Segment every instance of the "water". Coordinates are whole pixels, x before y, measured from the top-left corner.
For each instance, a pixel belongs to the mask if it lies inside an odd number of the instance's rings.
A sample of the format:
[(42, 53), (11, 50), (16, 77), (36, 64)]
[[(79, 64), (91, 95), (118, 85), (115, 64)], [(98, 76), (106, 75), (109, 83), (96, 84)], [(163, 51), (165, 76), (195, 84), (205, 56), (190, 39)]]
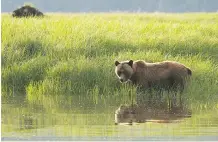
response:
[[(60, 95), (61, 96), (44, 96), (44, 98), (39, 100), (31, 100), (26, 98), (28, 97), (21, 95), (6, 97), (2, 97), (2, 140), (218, 140), (218, 114), (217, 116), (218, 109), (213, 110), (209, 109), (204, 109), (198, 110), (193, 107), (188, 107), (186, 112), (181, 115), (184, 117), (176, 118), (172, 118), (172, 115), (167, 115), (164, 111), (165, 109), (160, 110), (161, 106), (157, 110), (155, 106), (148, 109), (149, 113), (144, 112), (146, 117), (149, 121), (142, 123), (134, 123), (131, 125), (127, 125), (123, 124), (115, 125), (115, 111), (119, 108), (122, 98), (104, 97), (99, 98), (98, 103), (93, 103), (93, 98), (83, 97), (76, 97)], [(170, 121), (163, 121), (169, 118), (171, 118)], [(150, 121), (155, 118), (157, 120)]]

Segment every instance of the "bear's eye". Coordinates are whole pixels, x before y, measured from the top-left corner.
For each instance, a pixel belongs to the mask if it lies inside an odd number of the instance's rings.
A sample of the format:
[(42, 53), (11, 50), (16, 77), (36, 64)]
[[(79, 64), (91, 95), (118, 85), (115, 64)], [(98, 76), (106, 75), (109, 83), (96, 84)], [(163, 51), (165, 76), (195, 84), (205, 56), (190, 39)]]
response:
[(118, 76), (120, 76), (122, 72), (120, 71), (117, 72)]

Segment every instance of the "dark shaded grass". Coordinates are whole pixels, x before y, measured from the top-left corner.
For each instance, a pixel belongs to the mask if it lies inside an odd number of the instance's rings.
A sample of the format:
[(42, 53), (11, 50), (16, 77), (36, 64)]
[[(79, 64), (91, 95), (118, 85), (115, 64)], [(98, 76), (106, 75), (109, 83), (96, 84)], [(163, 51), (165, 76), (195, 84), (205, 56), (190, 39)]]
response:
[(46, 69), (50, 66), (48, 65), (53, 63), (46, 59), (46, 57), (38, 57), (31, 59), (28, 61), (21, 64), (17, 64), (15, 63), (12, 65), (7, 67), (2, 70), (2, 86), (3, 92), (9, 92), (15, 94), (25, 92), (25, 87), (27, 87), (28, 86), (30, 82), (36, 82), (41, 81), (45, 78), (46, 74)]
[(6, 45), (2, 45), (5, 47), (3, 47), (2, 62), (2, 66), (9, 66), (15, 64), (13, 63), (18, 63), (18, 64), (29, 60), (35, 57), (40, 56), (45, 56), (45, 50), (43, 46), (40, 41), (36, 40), (33, 40), (29, 39), (27, 40), (18, 42), (18, 43), (10, 45), (11, 44)]
[[(86, 94), (88, 89), (92, 88), (96, 85), (100, 86), (100, 90), (104, 90), (105, 87), (113, 88), (120, 86), (118, 82), (114, 85), (116, 81), (114, 71), (114, 60), (117, 58), (109, 59), (107, 58), (111, 56), (115, 57), (120, 55), (125, 50), (124, 54), (128, 52), (134, 56), (140, 53), (159, 52), (167, 58), (165, 59), (179, 57), (190, 57), (197, 55), (203, 60), (209, 58), (216, 63), (217, 56), (213, 54), (218, 53), (216, 46), (216, 44), (211, 45), (207, 42), (196, 47), (191, 46), (198, 42), (193, 40), (185, 42), (179, 42), (173, 41), (174, 45), (157, 41), (150, 46), (148, 41), (147, 44), (142, 44), (138, 46), (125, 43), (119, 41), (107, 40), (99, 38), (95, 38), (100, 40), (99, 45), (92, 44), (76, 49), (70, 47), (61, 49), (55, 48), (49, 51), (37, 41), (28, 40), (20, 44), (19, 43), (17, 48), (8, 48), (16, 51), (7, 53), (7, 49), (4, 49), (3, 60), (3, 67), (7, 65), (3, 70), (2, 76), (3, 80), (3, 88), (7, 85), (7, 90), (20, 91), (24, 91), (30, 82), (41, 82), (45, 79), (51, 81), (55, 80), (56, 84), (60, 90), (65, 90), (58, 93), (67, 94)], [(214, 81), (213, 76), (217, 76), (216, 72), (212, 72), (208, 70), (208, 73), (204, 74), (204, 72), (198, 70), (194, 72), (194, 76), (198, 76), (196, 79), (200, 81), (205, 79), (205, 77), (210, 78), (213, 83)], [(162, 61), (157, 59), (149, 59), (146, 54), (143, 58), (150, 61)], [(103, 78), (105, 83), (106, 84), (101, 84)], [(81, 85), (85, 89), (79, 89)], [(115, 77), (112, 81), (110, 77)], [(131, 56), (126, 59), (132, 59)], [(11, 53), (15, 53), (18, 52), (18, 55)], [(203, 48), (207, 46), (208, 44), (208, 48)], [(67, 81), (68, 85), (65, 84)], [(81, 63), (78, 62), (79, 59)], [(84, 59), (84, 62), (81, 60)]]

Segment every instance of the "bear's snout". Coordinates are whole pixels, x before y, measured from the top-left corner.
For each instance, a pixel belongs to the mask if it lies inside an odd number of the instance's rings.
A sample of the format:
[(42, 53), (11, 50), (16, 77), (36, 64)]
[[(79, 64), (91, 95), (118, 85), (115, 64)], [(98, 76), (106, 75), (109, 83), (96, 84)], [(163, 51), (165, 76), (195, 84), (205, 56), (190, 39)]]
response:
[(120, 79), (120, 82), (123, 83), (125, 81), (122, 79)]

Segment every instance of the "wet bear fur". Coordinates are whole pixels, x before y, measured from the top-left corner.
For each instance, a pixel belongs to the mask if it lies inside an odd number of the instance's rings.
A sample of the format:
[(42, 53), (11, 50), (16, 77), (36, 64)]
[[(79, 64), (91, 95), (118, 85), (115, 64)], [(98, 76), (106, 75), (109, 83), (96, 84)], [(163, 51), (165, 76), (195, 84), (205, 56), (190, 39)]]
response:
[(165, 89), (170, 90), (170, 89), (183, 90), (187, 80), (192, 74), (192, 73), (191, 69), (180, 63), (173, 61), (166, 61), (153, 63), (149, 63), (142, 60), (132, 61), (134, 60), (128, 60), (130, 61), (126, 61), (118, 62), (120, 61), (115, 61), (115, 72), (121, 83), (130, 81), (134, 84), (141, 87), (146, 89), (149, 88)]

